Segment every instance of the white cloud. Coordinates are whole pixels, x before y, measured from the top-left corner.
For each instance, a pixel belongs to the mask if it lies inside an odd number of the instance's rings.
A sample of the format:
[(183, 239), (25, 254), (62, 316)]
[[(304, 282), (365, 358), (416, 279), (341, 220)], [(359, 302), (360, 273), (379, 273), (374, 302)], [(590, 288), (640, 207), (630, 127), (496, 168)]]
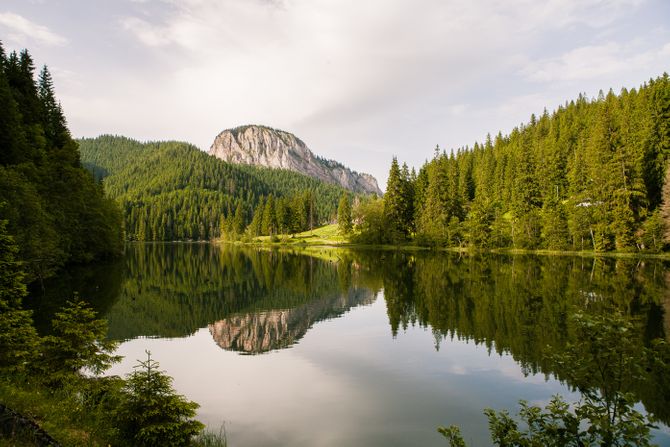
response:
[(121, 23), (124, 29), (129, 31), (134, 34), (141, 43), (151, 47), (161, 46), (169, 44), (171, 40), (167, 30), (161, 29), (153, 26), (144, 20), (136, 17), (129, 17), (122, 20)]
[(33, 22), (20, 15), (10, 12), (0, 13), (0, 24), (9, 30), (11, 38), (21, 44), (25, 44), (25, 41), (33, 41), (50, 46), (58, 46), (65, 45), (68, 41), (66, 38), (53, 32), (48, 28)]
[(635, 46), (630, 46), (614, 42), (610, 42), (605, 44), (585, 46), (573, 49), (557, 57), (542, 59), (530, 63), (521, 71), (529, 80), (546, 82), (563, 81), (579, 81), (599, 78), (646, 68), (670, 54), (670, 42), (659, 48), (654, 48), (641, 51)]

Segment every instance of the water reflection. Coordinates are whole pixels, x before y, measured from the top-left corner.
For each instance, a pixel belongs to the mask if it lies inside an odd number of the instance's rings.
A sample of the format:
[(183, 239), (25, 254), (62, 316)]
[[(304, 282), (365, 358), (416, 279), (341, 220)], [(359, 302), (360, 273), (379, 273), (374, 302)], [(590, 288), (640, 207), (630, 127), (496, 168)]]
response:
[(302, 338), (315, 322), (327, 319), (338, 317), (353, 307), (371, 304), (376, 296), (368, 290), (353, 289), (346, 292), (338, 293), (331, 297), (321, 297), (302, 305), (292, 308), (253, 312), (233, 315), (215, 322), (209, 325), (209, 330), (215, 342), (223, 349), (242, 352), (248, 354), (257, 354), (276, 349), (288, 348)]
[[(92, 302), (109, 321), (109, 337), (120, 341), (144, 337), (181, 338), (205, 328), (220, 348), (246, 354), (259, 354), (290, 347), (306, 336), (317, 322), (338, 317), (354, 307), (372, 303), (383, 288), (390, 336), (403, 338), (403, 331), (413, 326), (431, 329), (436, 350), (447, 339), (467, 340), (486, 347), (490, 353), (509, 353), (526, 374), (541, 373), (566, 378), (564, 367), (547, 360), (547, 349), (561, 352), (571, 332), (569, 316), (577, 310), (591, 313), (606, 312), (615, 308), (636, 319), (635, 342), (648, 347), (654, 338), (669, 338), (668, 314), (662, 310), (670, 299), (668, 266), (664, 261), (653, 260), (487, 255), (471, 255), (395, 252), (326, 250), (309, 255), (204, 244), (131, 244), (122, 263), (69, 274), (45, 285), (45, 292), (33, 291), (33, 302), (43, 321), (57, 302), (77, 291)], [(667, 424), (670, 420), (670, 386), (666, 370), (649, 367), (646, 376), (624, 385), (642, 401), (647, 410)]]
[(291, 255), (286, 253), (246, 250), (230, 247), (223, 249), (206, 244), (187, 244), (171, 245), (130, 245), (127, 257), (127, 274), (119, 298), (106, 315), (110, 326), (109, 336), (115, 339), (125, 340), (143, 336), (178, 337), (189, 335), (203, 327), (209, 327), (215, 340), (222, 348), (254, 353), (287, 347), (299, 340), (316, 321), (339, 316), (351, 307), (372, 302), (374, 291), (352, 285), (352, 273), (344, 275), (335, 262), (325, 262), (312, 257)]
[[(454, 338), (486, 345), (490, 352), (510, 353), (526, 374), (543, 373), (565, 379), (568, 365), (556, 364), (548, 353), (561, 353), (573, 330), (569, 317), (579, 310), (588, 314), (606, 313), (618, 310), (634, 318), (638, 333), (630, 335), (639, 346), (652, 347), (654, 338), (666, 339), (669, 333), (663, 307), (668, 299), (668, 276), (663, 262), (653, 260), (520, 256), (438, 256), (397, 253), (387, 256), (383, 285), (391, 328), (394, 335), (402, 328), (415, 323), (432, 329), (438, 350), (442, 339)], [(633, 392), (644, 404), (647, 410), (666, 423), (670, 422), (670, 384), (667, 380), (669, 371), (656, 365), (645, 365), (645, 375), (633, 378), (623, 385), (624, 390)], [(593, 377), (581, 377), (581, 383), (569, 383), (583, 388), (597, 384)], [(666, 349), (658, 353), (667, 362), (670, 358)]]

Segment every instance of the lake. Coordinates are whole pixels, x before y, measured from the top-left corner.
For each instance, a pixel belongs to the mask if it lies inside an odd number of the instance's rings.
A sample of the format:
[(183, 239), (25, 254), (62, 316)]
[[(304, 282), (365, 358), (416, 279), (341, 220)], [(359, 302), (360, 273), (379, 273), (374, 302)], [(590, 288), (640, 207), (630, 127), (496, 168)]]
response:
[[(64, 300), (76, 293), (88, 301), (109, 321), (109, 337), (121, 342), (118, 353), (126, 358), (110, 370), (110, 374), (128, 374), (148, 350), (173, 379), (177, 391), (200, 404), (199, 419), (216, 432), (224, 426), (230, 446), (446, 446), (437, 426), (457, 424), (471, 446), (491, 445), (484, 409), (488, 407), (516, 414), (520, 398), (534, 404), (545, 404), (557, 393), (574, 402), (580, 396), (563, 380), (568, 373), (546, 357), (549, 350), (560, 351), (568, 339), (569, 316), (576, 312), (595, 313), (617, 309), (635, 318), (638, 333), (633, 337), (640, 346), (649, 346), (654, 338), (670, 339), (670, 319), (670, 264), (662, 260), (520, 255), (463, 255), (447, 253), (314, 249), (308, 254), (251, 248), (182, 243), (176, 244), (129, 244), (123, 261), (70, 270), (31, 294), (39, 331), (48, 333), (48, 319)], [(638, 406), (660, 420), (654, 441), (670, 447), (670, 381), (652, 368), (643, 378), (624, 385), (640, 401)]]

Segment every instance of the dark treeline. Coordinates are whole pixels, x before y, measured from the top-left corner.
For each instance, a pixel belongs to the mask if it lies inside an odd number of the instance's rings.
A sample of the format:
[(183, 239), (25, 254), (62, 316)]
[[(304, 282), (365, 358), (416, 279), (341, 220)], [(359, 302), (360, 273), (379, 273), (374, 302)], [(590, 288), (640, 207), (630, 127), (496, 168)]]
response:
[(61, 266), (70, 262), (86, 262), (118, 254), (122, 250), (121, 214), (114, 202), (104, 196), (103, 189), (82, 166), (77, 143), (72, 139), (61, 107), (55, 96), (52, 79), (46, 65), (35, 80), (34, 63), (27, 50), (7, 55), (0, 45), (0, 220), (8, 221), (7, 230), (19, 247), (19, 259), (24, 262), (29, 281), (50, 276)]
[[(551, 113), (547, 112), (514, 129), (506, 136), (501, 135), (448, 154), (436, 148), (434, 158), (425, 164), (417, 174), (401, 168), (393, 160), (383, 207), (385, 222), (384, 242), (400, 242), (411, 239), (423, 245), (566, 250), (659, 251), (663, 249), (667, 222), (670, 217), (670, 185), (664, 188), (667, 160), (670, 153), (670, 78), (665, 74), (636, 89), (622, 91), (618, 95), (610, 91), (591, 100), (582, 95)], [(372, 231), (364, 231), (362, 237), (380, 237)]]
[(208, 240), (221, 237), (238, 239), (249, 228), (248, 236), (302, 231), (334, 219), (338, 200), (343, 191), (340, 187), (328, 184), (291, 171), (230, 164), (211, 156), (186, 143), (176, 142), (161, 142), (141, 143), (127, 138), (107, 135), (92, 139), (79, 140), (84, 163), (98, 178), (102, 179), (109, 194), (121, 203), (124, 215), (126, 238), (130, 240), (152, 241), (193, 240)]

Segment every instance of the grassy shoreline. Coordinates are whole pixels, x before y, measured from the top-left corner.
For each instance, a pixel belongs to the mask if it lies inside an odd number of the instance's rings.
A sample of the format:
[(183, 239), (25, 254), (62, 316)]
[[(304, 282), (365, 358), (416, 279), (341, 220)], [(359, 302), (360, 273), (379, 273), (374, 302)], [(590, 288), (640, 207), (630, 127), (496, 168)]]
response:
[(490, 248), (450, 247), (434, 247), (417, 245), (413, 243), (397, 244), (363, 244), (350, 242), (338, 232), (336, 224), (332, 224), (294, 235), (280, 235), (272, 237), (268, 236), (258, 236), (249, 241), (236, 240), (232, 241), (220, 240), (212, 241), (217, 244), (226, 244), (261, 247), (292, 248), (302, 250), (309, 248), (327, 248), (395, 251), (422, 251), (447, 252), (469, 254), (480, 254), (484, 253), (515, 255), (563, 256), (576, 256), (588, 258), (654, 259), (665, 259), (670, 260), (670, 253), (616, 252), (618, 251), (599, 252), (591, 250), (578, 251), (574, 250), (559, 250), (537, 249), (533, 250), (509, 248)]

